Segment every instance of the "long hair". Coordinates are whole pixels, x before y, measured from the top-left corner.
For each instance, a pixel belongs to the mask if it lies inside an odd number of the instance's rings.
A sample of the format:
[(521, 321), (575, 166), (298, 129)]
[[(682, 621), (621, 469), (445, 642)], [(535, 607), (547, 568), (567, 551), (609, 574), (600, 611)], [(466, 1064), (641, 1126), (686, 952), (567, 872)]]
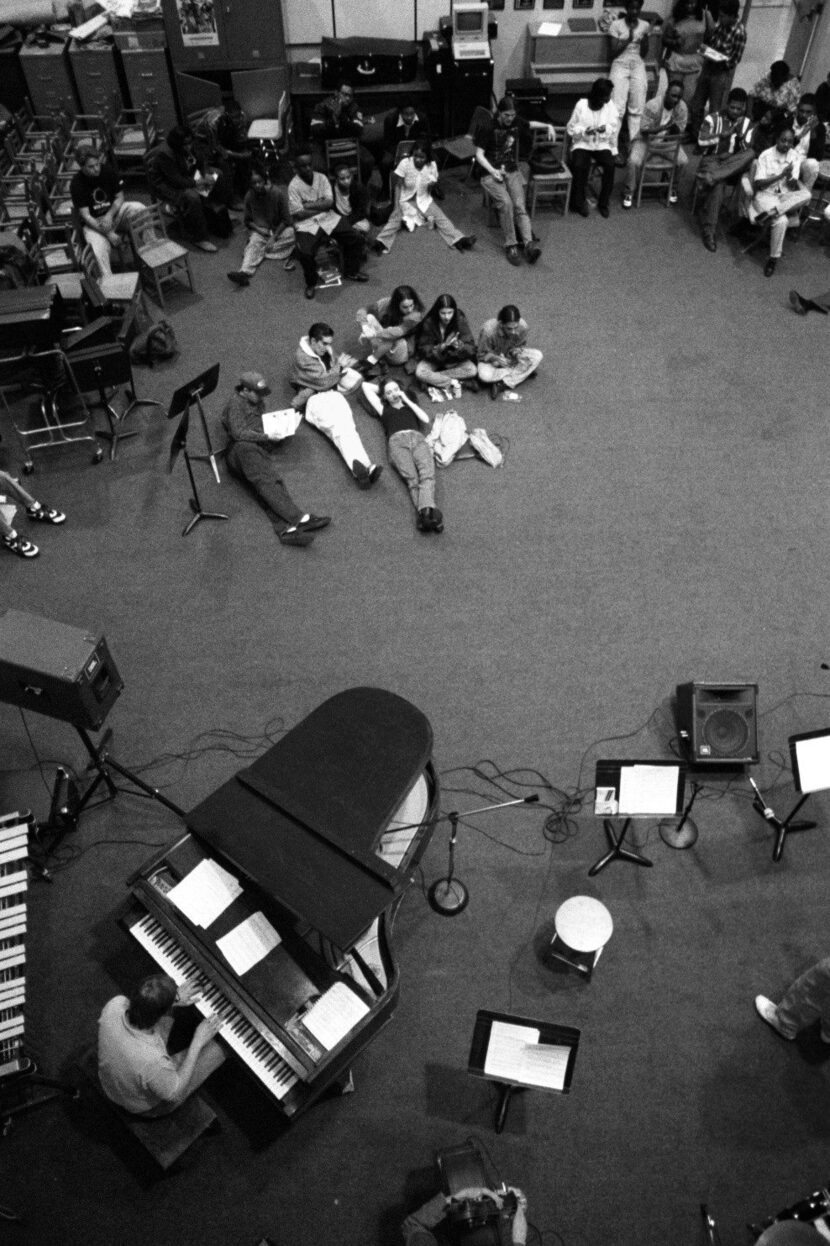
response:
[(515, 324), (521, 321), (521, 314), (517, 306), (513, 305), (506, 305), (499, 311), (497, 319), (500, 324)]
[[(429, 321), (437, 328), (444, 328), (444, 332), (456, 332), (458, 328), (458, 316), (459, 310), (456, 300), (449, 294), (445, 293), (438, 296), (424, 318), (425, 321)], [(444, 326), (439, 316), (440, 309), (452, 308), (453, 316), (448, 325)]]
[(384, 317), (385, 325), (401, 325), (403, 318), (400, 308), (403, 301), (412, 299), (418, 312), (423, 313), (424, 307), (422, 300), (410, 285), (400, 285), (393, 290), (388, 308)]

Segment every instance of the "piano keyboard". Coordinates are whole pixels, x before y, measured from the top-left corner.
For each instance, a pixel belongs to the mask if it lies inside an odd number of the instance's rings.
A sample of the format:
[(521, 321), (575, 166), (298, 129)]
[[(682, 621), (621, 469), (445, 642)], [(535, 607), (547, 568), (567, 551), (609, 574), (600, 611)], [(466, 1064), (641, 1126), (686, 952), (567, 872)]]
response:
[(221, 1023), (219, 1033), (224, 1041), (249, 1068), (275, 1098), (282, 1100), (299, 1080), (298, 1075), (276, 1052), (267, 1038), (277, 1041), (267, 1030), (256, 1030), (191, 960), (174, 939), (149, 913), (130, 926), (130, 933), (164, 971), (180, 986), (186, 983), (196, 988), (200, 993), (195, 1005), (204, 1016), (219, 1016)]
[(25, 979), (28, 873), (27, 868), (29, 827), (26, 815), (17, 813), (0, 817), (0, 1079), (20, 1071), (26, 1065), (22, 1051), (25, 1022)]

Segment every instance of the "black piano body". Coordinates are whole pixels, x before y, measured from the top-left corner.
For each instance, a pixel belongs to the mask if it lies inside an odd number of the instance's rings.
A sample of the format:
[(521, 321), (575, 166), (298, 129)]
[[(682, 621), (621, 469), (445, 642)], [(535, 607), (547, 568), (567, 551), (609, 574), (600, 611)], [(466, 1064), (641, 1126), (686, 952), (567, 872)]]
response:
[[(121, 914), (121, 924), (177, 982), (194, 981), (202, 988), (201, 1012), (218, 1012), (222, 1020), (221, 1036), (288, 1118), (303, 1110), (346, 1071), (354, 1058), (391, 1019), (399, 993), (399, 973), (390, 941), (396, 911), (431, 835), (440, 794), (431, 759), (432, 731), (426, 716), (398, 695), (375, 688), (355, 688), (331, 697), (249, 767), (245, 767), (186, 816), (187, 832), (157, 854), (127, 881), (132, 893)], [(240, 893), (206, 929), (190, 920), (169, 897), (170, 890), (205, 860), (216, 863), (240, 884)], [(251, 918), (277, 932), (280, 942), (241, 975), (234, 970), (218, 943)]]

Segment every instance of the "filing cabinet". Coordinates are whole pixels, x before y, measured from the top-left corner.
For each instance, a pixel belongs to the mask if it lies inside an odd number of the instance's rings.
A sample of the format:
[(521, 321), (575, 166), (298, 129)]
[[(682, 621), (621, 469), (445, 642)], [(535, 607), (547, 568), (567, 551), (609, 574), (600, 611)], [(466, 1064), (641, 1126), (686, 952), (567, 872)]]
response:
[(135, 109), (148, 104), (153, 106), (157, 130), (161, 136), (178, 123), (177, 110), (166, 49), (162, 47), (121, 48), (121, 57), (130, 97), (130, 106)]
[(43, 47), (38, 46), (29, 39), (20, 50), (19, 63), (24, 75), (35, 114), (44, 116), (61, 112), (73, 117), (79, 109), (66, 43), (50, 43)]
[(70, 45), (69, 57), (80, 102), (82, 113), (103, 116), (112, 120), (124, 106), (123, 93), (121, 87), (115, 49), (111, 44), (99, 43), (84, 45), (73, 41)]

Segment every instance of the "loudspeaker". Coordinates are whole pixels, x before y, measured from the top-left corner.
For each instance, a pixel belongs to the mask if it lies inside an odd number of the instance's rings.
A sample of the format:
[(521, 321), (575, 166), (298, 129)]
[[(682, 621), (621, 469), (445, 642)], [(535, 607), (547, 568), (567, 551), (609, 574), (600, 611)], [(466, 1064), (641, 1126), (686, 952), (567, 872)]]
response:
[(677, 687), (677, 722), (683, 748), (691, 762), (708, 765), (756, 763), (759, 759), (756, 703), (758, 684), (694, 681)]
[(80, 727), (98, 730), (124, 687), (104, 636), (15, 610), (7, 610), (0, 615), (0, 701), (25, 708)]

